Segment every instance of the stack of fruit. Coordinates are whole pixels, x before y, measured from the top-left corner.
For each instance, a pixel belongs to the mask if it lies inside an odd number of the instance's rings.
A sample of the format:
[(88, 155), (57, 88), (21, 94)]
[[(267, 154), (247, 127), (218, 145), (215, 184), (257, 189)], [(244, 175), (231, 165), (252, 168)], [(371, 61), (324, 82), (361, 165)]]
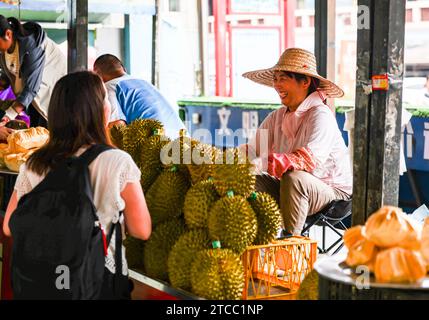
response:
[(162, 135), (162, 127), (159, 122), (152, 120), (139, 120), (126, 127), (112, 129), (112, 138), (118, 146), (129, 152), (141, 168), (142, 174), (142, 184), (153, 224), (153, 231), (149, 240), (145, 242), (127, 238), (127, 259), (131, 268), (141, 269), (150, 277), (170, 282), (173, 287), (190, 291), (199, 296), (211, 299), (240, 299), (244, 284), (244, 272), (240, 257), (248, 246), (267, 244), (274, 240), (280, 227), (281, 218), (277, 202), (268, 195), (255, 192), (255, 177), (248, 159), (236, 148), (228, 149), (223, 151), (185, 136), (183, 132), (178, 139), (171, 141)]
[(377, 281), (384, 283), (402, 283), (406, 282), (411, 283), (417, 282), (425, 277), (429, 266), (429, 221), (427, 219), (423, 229), (418, 223), (408, 216), (399, 208), (386, 206), (374, 213), (368, 220), (364, 226), (357, 226), (347, 230), (344, 236), (344, 242), (349, 251), (345, 263), (351, 267), (366, 265), (370, 271), (374, 273)]

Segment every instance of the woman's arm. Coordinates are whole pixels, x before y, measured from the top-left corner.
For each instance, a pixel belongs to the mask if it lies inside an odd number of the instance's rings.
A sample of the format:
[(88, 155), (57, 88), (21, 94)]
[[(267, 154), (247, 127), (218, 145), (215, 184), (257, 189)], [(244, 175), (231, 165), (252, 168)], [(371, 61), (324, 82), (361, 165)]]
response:
[(5, 218), (3, 224), (3, 232), (5, 235), (10, 237), (11, 236), (11, 232), (9, 226), (9, 222), (12, 214), (15, 210), (17, 206), (17, 195), (16, 191), (13, 191), (12, 195), (7, 208)]
[(144, 240), (148, 239), (151, 233), (152, 227), (151, 223), (151, 219), (146, 203), (141, 185), (136, 182), (131, 183), (127, 183), (124, 189), (121, 193), (121, 197), (124, 199), (125, 203), (124, 215), (125, 219), (125, 224), (129, 233), (134, 237)]

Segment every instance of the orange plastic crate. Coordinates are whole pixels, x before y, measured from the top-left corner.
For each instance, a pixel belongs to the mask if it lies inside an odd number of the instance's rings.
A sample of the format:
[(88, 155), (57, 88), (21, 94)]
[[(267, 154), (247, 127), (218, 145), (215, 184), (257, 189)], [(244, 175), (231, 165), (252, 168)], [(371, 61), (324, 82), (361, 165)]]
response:
[(305, 237), (293, 237), (285, 240), (278, 240), (268, 245), (248, 247), (242, 256), (242, 258), (245, 274), (245, 286), (243, 292), (243, 300), (270, 299), (295, 295), (301, 283), (309, 272), (310, 273), (317, 258), (317, 242)]

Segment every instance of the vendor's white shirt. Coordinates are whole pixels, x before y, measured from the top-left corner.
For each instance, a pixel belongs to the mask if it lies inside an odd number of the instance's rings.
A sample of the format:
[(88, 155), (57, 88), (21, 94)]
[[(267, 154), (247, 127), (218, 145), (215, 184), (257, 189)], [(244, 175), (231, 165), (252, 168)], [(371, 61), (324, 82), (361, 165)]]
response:
[(255, 139), (249, 143), (256, 147), (258, 156), (266, 159), (270, 153), (290, 153), (304, 147), (309, 148), (313, 154), (316, 162), (316, 167), (312, 174), (330, 186), (341, 190), (349, 194), (352, 194), (352, 175), (348, 150), (343, 139), (334, 115), (328, 106), (324, 104), (317, 92), (306, 98), (295, 112), (289, 112), (287, 107), (283, 107), (271, 113), (262, 123), (257, 132)]
[[(110, 232), (111, 226), (119, 220), (119, 213), (125, 209), (125, 203), (120, 194), (128, 183), (133, 182), (139, 183), (141, 173), (129, 154), (117, 149), (106, 151), (99, 155), (89, 166), (91, 185), (93, 189), (93, 198), (94, 204), (97, 210), (97, 215), (107, 235)], [(15, 187), (19, 201), (19, 199), (24, 195), (28, 193), (38, 185), (42, 181), (44, 177), (38, 175), (33, 172), (28, 170), (24, 163), (20, 168), (20, 170)], [(115, 271), (114, 255), (115, 249), (115, 241), (111, 241), (108, 250), (108, 254), (106, 258), (106, 266), (113, 274)], [(128, 275), (128, 268), (125, 256), (125, 248), (123, 248), (123, 274)], [(123, 215), (120, 221), (122, 225), (124, 238), (125, 238), (123, 219)], [(77, 152), (77, 157), (86, 150), (82, 148)], [(114, 234), (111, 239), (116, 239)]]

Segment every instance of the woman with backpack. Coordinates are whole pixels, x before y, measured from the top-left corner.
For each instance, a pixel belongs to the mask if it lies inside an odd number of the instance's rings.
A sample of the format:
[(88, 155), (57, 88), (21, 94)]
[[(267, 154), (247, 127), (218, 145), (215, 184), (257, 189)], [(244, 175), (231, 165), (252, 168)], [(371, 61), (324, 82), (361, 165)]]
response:
[(49, 102), (55, 83), (63, 76), (67, 74), (67, 59), (56, 43), (47, 37), (46, 33), (39, 24), (33, 22), (29, 22), (22, 24), (15, 18), (11, 17), (7, 18), (0, 14), (0, 67), (6, 74), (10, 81), (16, 100), (12, 106), (0, 117), (3, 123), (16, 118), (15, 117), (24, 111), (30, 116), (31, 122), (31, 126), (40, 126), (47, 127), (47, 119)]
[[(69, 230), (78, 226), (62, 224), (55, 219), (74, 206), (81, 206), (82, 196), (73, 204), (74, 195), (86, 190), (71, 189), (67, 195), (55, 190), (68, 187), (61, 184), (68, 179), (68, 174), (79, 156), (85, 157), (88, 152), (98, 146), (108, 150), (101, 153), (92, 162), (88, 160), (90, 186), (93, 194), (92, 199), (98, 221), (103, 231), (103, 240), (105, 247), (105, 280), (113, 283), (103, 283), (103, 294), (99, 296), (80, 294), (75, 295), (76, 291), (83, 292), (81, 288), (75, 290), (73, 298), (83, 299), (104, 298), (109, 299), (122, 298), (130, 298), (130, 291), (120, 292), (105, 292), (111, 289), (117, 291), (117, 282), (110, 276), (116, 273), (117, 252), (116, 245), (123, 237), (125, 227), (130, 235), (138, 239), (147, 240), (151, 233), (151, 220), (140, 183), (140, 171), (129, 154), (117, 149), (105, 147), (110, 145), (107, 127), (110, 111), (106, 90), (101, 79), (92, 72), (83, 71), (70, 74), (60, 79), (54, 88), (48, 111), (50, 138), (49, 142), (30, 157), (26, 164), (21, 165), (17, 181), (6, 212), (3, 228), (5, 235), (13, 236), (14, 244), (12, 258), (15, 262), (26, 261), (25, 265), (32, 264), (31, 259), (41, 261), (48, 255), (55, 256), (54, 252), (58, 249), (59, 255), (66, 255), (68, 250), (78, 246), (81, 239), (71, 240), (64, 244), (65, 248), (57, 248), (57, 243), (71, 236)], [(120, 261), (122, 265), (122, 276), (127, 278), (128, 272), (124, 249)], [(36, 234), (34, 241), (24, 243), (22, 239), (36, 232), (48, 234)], [(122, 227), (112, 232), (113, 225), (118, 226), (118, 221)], [(99, 246), (101, 242), (97, 241), (92, 247)], [(38, 248), (34, 242), (39, 242), (42, 248)], [(31, 296), (21, 292), (21, 297)], [(50, 235), (55, 235), (56, 239), (51, 239)], [(12, 265), (12, 284), (14, 278)], [(53, 175), (62, 169), (59, 175)], [(68, 216), (77, 216), (72, 212)], [(47, 186), (48, 177), (51, 185)], [(45, 210), (41, 215), (39, 210)], [(32, 254), (37, 257), (27, 257)], [(81, 212), (84, 208), (75, 211)]]

